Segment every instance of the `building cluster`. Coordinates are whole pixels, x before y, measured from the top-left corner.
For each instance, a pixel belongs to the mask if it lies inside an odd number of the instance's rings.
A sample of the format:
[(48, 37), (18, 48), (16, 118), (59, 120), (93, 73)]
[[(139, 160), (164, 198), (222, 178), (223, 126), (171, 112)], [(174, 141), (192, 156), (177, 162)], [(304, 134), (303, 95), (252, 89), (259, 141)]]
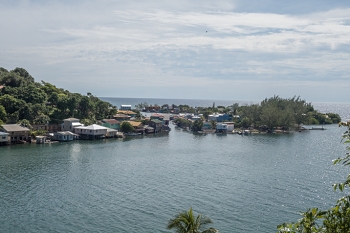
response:
[[(135, 120), (137, 113), (133, 112), (130, 105), (122, 105), (121, 110), (119, 110), (113, 119), (103, 119), (98, 121), (97, 124), (87, 125), (82, 124), (79, 119), (71, 118), (64, 119), (62, 123), (53, 125), (49, 124), (45, 125), (33, 125), (31, 130), (44, 130), (48, 132), (48, 135), (44, 136), (36, 136), (37, 143), (45, 143), (48, 137), (52, 141), (70, 141), (76, 139), (86, 139), (88, 140), (117, 137), (123, 137), (125, 136), (120, 130), (122, 122), (129, 122), (135, 130), (127, 135), (136, 135), (157, 133), (170, 131), (169, 125), (170, 115), (166, 114), (162, 115), (157, 113), (153, 114), (141, 122)], [(27, 142), (31, 142), (32, 140), (30, 133), (30, 129), (22, 125), (16, 124), (5, 124), (0, 126), (0, 145), (14, 144)]]
[[(228, 114), (220, 114), (216, 113), (214, 114), (208, 115), (208, 120), (203, 122), (202, 130), (198, 132), (202, 133), (230, 133), (234, 132), (234, 122), (232, 122), (232, 116)], [(203, 119), (203, 115), (201, 114), (197, 115), (193, 114), (180, 114), (182, 113), (178, 114), (178, 117), (185, 119), (193, 123), (197, 120), (201, 120)]]

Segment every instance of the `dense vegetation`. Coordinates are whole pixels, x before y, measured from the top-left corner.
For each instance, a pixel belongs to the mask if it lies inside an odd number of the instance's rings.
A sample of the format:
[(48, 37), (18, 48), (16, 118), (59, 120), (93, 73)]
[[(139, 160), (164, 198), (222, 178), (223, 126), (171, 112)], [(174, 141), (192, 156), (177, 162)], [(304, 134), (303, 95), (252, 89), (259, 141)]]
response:
[[(301, 219), (294, 223), (283, 223), (277, 227), (279, 233), (346, 233), (350, 233), (350, 195), (347, 195), (337, 200), (333, 208), (323, 211), (316, 208), (310, 208), (305, 212), (301, 213), (302, 217)], [(338, 164), (340, 163), (346, 166), (350, 165), (350, 146), (345, 147), (348, 151), (345, 157), (334, 160), (334, 164)], [(343, 183), (338, 183), (333, 185), (334, 189), (335, 190), (339, 189), (343, 193), (350, 185), (350, 173), (346, 179)], [(347, 131), (343, 135), (343, 140), (346, 144), (350, 143), (350, 122), (345, 123), (341, 123), (340, 125), (347, 127)]]
[(59, 123), (65, 118), (74, 117), (80, 119), (82, 123), (89, 124), (95, 123), (96, 120), (106, 118), (116, 113), (116, 107), (107, 102), (103, 101), (89, 93), (85, 96), (78, 93), (73, 93), (43, 81), (41, 83), (35, 82), (34, 78), (23, 68), (19, 68), (9, 71), (0, 67), (0, 86), (4, 86), (0, 90), (0, 123), (20, 123), (40, 125), (40, 124)]
[[(203, 121), (207, 121), (210, 114), (217, 113), (225, 113), (230, 114), (232, 119), (235, 123), (235, 127), (250, 128), (248, 127), (272, 130), (275, 128), (280, 128), (286, 130), (297, 128), (301, 125), (322, 124), (329, 124), (338, 123), (342, 120), (339, 115), (334, 113), (321, 113), (315, 110), (311, 103), (308, 103), (304, 100), (300, 99), (300, 97), (296, 97), (285, 99), (278, 96), (273, 96), (275, 97), (267, 98), (259, 104), (254, 104), (241, 106), (237, 103), (227, 107), (221, 106), (215, 107), (214, 103), (212, 107), (191, 107), (187, 105), (178, 105), (180, 106), (171, 105), (171, 109), (177, 109), (178, 112), (183, 113), (192, 113), (201, 115)], [(175, 121), (179, 127), (193, 127), (193, 122), (180, 119)], [(162, 105), (161, 110), (169, 112), (168, 105)], [(147, 105), (144, 103), (136, 107), (141, 107)], [(194, 125), (197, 126), (202, 123), (198, 122)]]

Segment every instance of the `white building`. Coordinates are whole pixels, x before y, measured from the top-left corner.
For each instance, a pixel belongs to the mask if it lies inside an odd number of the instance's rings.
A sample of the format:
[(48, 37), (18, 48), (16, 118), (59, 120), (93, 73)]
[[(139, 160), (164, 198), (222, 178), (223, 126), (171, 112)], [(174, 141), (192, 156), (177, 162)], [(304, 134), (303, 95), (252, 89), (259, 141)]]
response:
[(234, 130), (234, 122), (225, 122), (225, 123), (227, 126), (227, 132), (232, 133)]
[(121, 110), (131, 110), (132, 108), (132, 106), (130, 105), (121, 105), (120, 111)]
[(73, 118), (66, 118), (68, 119), (64, 119), (62, 124), (61, 125), (61, 130), (63, 131), (67, 131), (74, 132), (74, 128), (76, 127), (83, 126), (85, 126), (79, 122), (79, 119)]
[(0, 133), (0, 145), (5, 144), (9, 142), (9, 133), (1, 132)]
[(82, 139), (98, 139), (103, 138), (107, 133), (107, 129), (109, 128), (95, 124), (92, 125), (86, 126), (79, 126), (74, 128), (74, 132), (77, 134), (79, 134)]
[(217, 123), (216, 126), (216, 131), (219, 132), (227, 132), (227, 124), (223, 123)]

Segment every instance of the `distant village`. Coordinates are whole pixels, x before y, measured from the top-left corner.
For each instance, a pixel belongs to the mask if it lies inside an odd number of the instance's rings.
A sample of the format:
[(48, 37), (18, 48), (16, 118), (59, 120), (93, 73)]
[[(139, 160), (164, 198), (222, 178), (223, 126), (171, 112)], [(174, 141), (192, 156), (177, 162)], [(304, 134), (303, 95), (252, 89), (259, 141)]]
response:
[[(172, 129), (168, 126), (172, 120), (183, 119), (193, 122), (203, 118), (199, 115), (179, 113), (177, 109), (171, 109), (171, 113), (163, 113), (159, 106), (150, 106), (142, 110), (147, 113), (148, 117), (144, 116), (142, 122), (135, 117), (139, 114), (135, 111), (132, 111), (132, 105), (122, 105), (112, 119), (103, 119), (98, 121), (97, 124), (87, 125), (82, 124), (78, 118), (65, 118), (61, 124), (53, 124), (31, 125), (31, 128), (18, 124), (4, 124), (0, 126), (0, 145), (5, 145), (29, 143), (35, 143), (39, 144), (55, 142), (64, 142), (76, 140), (92, 140), (108, 138), (122, 138), (130, 136), (134, 136), (148, 134), (167, 133)], [(209, 121), (204, 122), (199, 133), (230, 132), (234, 132), (234, 124), (232, 121), (232, 116), (228, 114), (213, 114), (208, 116)], [(121, 126), (125, 121), (132, 126), (132, 132), (121, 132)], [(32, 136), (30, 132), (38, 130), (46, 131), (47, 135)], [(212, 122), (216, 122), (214, 129)]]
[[(134, 136), (146, 134), (152, 134), (166, 132), (170, 131), (169, 123), (172, 118), (171, 114), (163, 114), (155, 113), (144, 119), (142, 122), (135, 119), (137, 113), (131, 110), (132, 109), (131, 105), (121, 105), (121, 107), (112, 119), (103, 119), (98, 121), (97, 124), (87, 125), (82, 124), (79, 119), (73, 118), (64, 119), (61, 124), (32, 125), (30, 129), (24, 125), (16, 124), (4, 124), (0, 126), (0, 145), (6, 145), (28, 143), (36, 142), (36, 143), (41, 144), (54, 141), (69, 141), (82, 139), (83, 140), (93, 140), (107, 138), (122, 138), (128, 136)], [(45, 136), (36, 136), (33, 138), (30, 134), (30, 130), (42, 130), (48, 132)], [(132, 132), (121, 132), (121, 125), (125, 122), (129, 123), (132, 127)]]

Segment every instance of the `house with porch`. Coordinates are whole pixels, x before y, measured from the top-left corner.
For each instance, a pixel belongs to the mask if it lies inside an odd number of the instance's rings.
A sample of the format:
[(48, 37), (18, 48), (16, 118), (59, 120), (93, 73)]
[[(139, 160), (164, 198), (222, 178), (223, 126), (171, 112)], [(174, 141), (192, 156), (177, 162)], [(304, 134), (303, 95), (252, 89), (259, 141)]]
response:
[(79, 126), (74, 128), (74, 133), (79, 134), (82, 140), (83, 139), (90, 139), (88, 140), (99, 139), (104, 138), (107, 133), (107, 128), (106, 127), (95, 124), (87, 126)]
[(29, 129), (18, 124), (3, 124), (5, 125), (1, 125), (0, 129), (1, 131), (9, 134), (10, 140), (12, 142), (29, 141), (30, 139), (30, 131)]

